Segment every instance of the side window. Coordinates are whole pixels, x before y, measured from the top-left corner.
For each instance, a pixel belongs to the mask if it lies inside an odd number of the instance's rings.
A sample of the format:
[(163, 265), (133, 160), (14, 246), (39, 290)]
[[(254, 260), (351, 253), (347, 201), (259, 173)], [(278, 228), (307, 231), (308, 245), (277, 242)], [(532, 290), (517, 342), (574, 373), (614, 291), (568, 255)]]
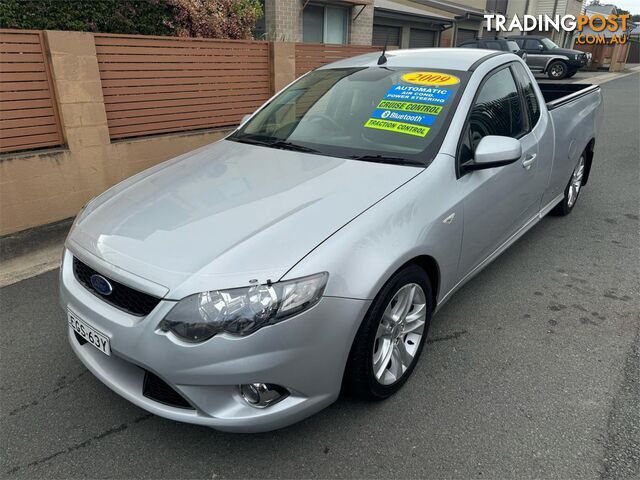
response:
[(521, 64), (517, 63), (513, 65), (515, 73), (522, 90), (524, 97), (530, 128), (533, 129), (537, 123), (540, 117), (540, 106), (536, 96), (535, 89), (530, 78), (525, 69)]
[(521, 49), (520, 45), (522, 45), (516, 42), (512, 41), (507, 41), (507, 46), (509, 50), (513, 52), (517, 52)]
[(485, 45), (487, 46), (485, 48), (493, 50), (502, 50), (502, 46), (500, 42), (496, 41), (486, 41)]
[(509, 68), (505, 68), (491, 75), (481, 88), (470, 114), (469, 125), (471, 144), (473, 151), (484, 136), (495, 135), (519, 138), (524, 132), (525, 128), (523, 120), (519, 95), (514, 79)]
[(476, 43), (474, 42), (467, 42), (469, 43), (464, 43), (460, 45), (460, 47), (467, 48), (476, 48)]
[(535, 52), (539, 51), (539, 45), (541, 45), (541, 43), (537, 40), (526, 40), (524, 45), (524, 49), (528, 51), (532, 51)]
[(520, 97), (511, 70), (507, 67), (491, 75), (484, 83), (471, 110), (468, 122), (463, 134), (460, 152), (460, 163), (464, 163), (472, 159), (476, 148), (482, 138), (489, 135), (497, 135), (518, 138), (527, 132), (523, 118)]

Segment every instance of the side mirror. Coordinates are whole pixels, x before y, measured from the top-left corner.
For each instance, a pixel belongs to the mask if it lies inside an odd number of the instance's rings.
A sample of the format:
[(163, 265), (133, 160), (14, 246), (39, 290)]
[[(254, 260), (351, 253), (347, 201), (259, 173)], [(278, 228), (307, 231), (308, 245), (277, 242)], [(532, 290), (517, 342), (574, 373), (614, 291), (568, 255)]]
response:
[(474, 159), (461, 165), (461, 174), (471, 171), (499, 167), (513, 163), (520, 159), (522, 155), (522, 146), (519, 140), (510, 137), (490, 135), (482, 138), (475, 151)]
[(540, 51), (544, 51), (545, 48), (544, 45), (540, 44), (538, 44), (538, 50)]

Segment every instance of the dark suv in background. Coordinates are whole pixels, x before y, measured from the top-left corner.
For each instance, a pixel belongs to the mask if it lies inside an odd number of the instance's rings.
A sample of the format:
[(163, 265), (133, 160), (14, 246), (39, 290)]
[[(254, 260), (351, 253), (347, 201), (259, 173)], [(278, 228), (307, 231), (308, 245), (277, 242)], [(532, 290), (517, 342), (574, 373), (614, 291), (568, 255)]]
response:
[(548, 38), (541, 36), (511, 36), (506, 39), (517, 42), (515, 43), (527, 53), (526, 62), (532, 72), (546, 74), (550, 79), (557, 80), (572, 77), (578, 70), (586, 65), (590, 59), (586, 53), (577, 50), (561, 48)]
[(520, 56), (526, 62), (527, 53), (523, 50), (520, 47), (515, 41), (502, 38), (477, 38), (477, 39), (464, 42), (457, 47), (463, 48), (473, 48), (504, 51), (515, 53)]

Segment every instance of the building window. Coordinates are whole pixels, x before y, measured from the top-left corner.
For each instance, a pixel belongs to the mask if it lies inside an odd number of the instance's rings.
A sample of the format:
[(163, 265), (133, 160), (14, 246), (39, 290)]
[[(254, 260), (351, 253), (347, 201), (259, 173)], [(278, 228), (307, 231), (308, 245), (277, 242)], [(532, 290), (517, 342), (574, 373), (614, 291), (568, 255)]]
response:
[(508, 4), (508, 0), (487, 0), (486, 5), (486, 11), (493, 13), (503, 14), (503, 15), (507, 13)]
[(303, 16), (303, 41), (307, 42), (341, 44), (346, 44), (348, 36), (348, 29), (350, 17), (350, 9), (342, 7), (316, 5), (310, 4), (304, 9)]

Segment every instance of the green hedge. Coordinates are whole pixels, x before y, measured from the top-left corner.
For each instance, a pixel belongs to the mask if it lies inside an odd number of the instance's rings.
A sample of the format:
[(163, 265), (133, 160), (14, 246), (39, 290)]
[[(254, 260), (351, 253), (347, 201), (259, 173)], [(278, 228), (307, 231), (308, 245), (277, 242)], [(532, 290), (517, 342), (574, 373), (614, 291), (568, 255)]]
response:
[(163, 0), (0, 0), (0, 28), (10, 28), (44, 30), (65, 30), (128, 34), (161, 35), (170, 35), (172, 30), (168, 25), (173, 17), (173, 8)]

